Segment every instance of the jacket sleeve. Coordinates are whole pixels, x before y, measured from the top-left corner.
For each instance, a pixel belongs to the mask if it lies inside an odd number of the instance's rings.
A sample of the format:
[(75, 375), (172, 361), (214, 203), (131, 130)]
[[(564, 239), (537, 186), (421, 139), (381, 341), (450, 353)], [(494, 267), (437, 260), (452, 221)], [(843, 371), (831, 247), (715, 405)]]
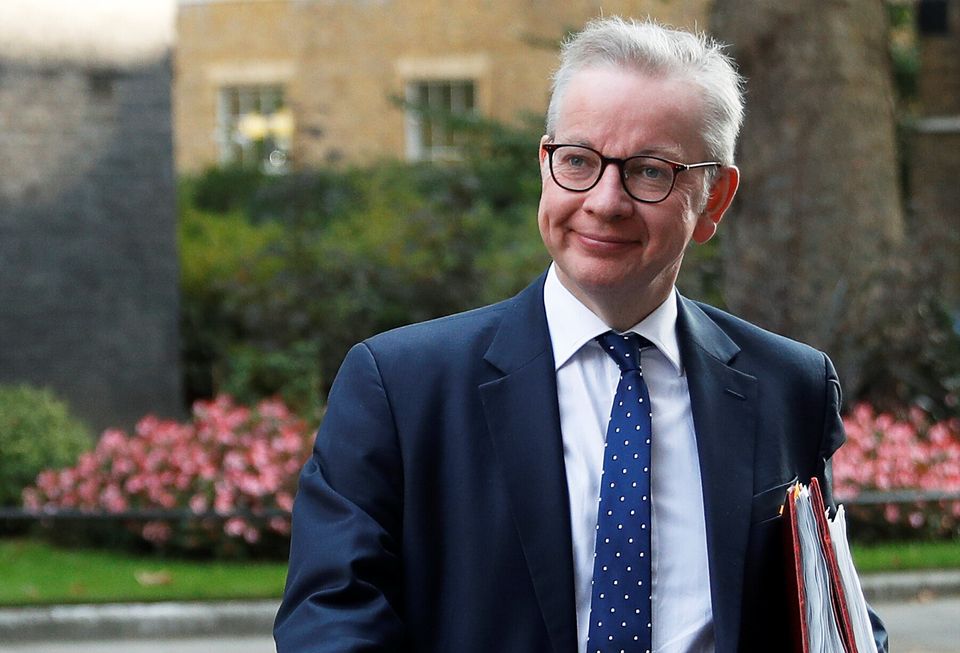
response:
[(833, 455), (842, 445), (846, 439), (845, 431), (841, 415), (842, 405), (842, 392), (838, 377), (830, 358), (823, 354), (825, 374), (825, 396), (823, 424), (816, 474), (819, 479), (825, 505), (833, 509), (835, 505), (832, 492), (832, 470), (831, 459)]
[[(846, 438), (841, 414), (842, 406), (842, 394), (838, 376), (830, 359), (824, 354), (826, 376), (826, 398), (823, 433), (821, 439), (820, 456), (817, 475), (818, 476), (826, 505), (835, 508), (832, 490), (832, 472), (831, 457), (842, 446)], [(888, 653), (888, 636), (882, 621), (869, 604), (867, 607), (874, 633), (878, 653)]]
[(333, 384), (323, 422), (317, 436), (312, 455), (302, 470), (297, 497), (294, 503), (289, 568), (283, 600), (273, 628), (278, 653), (351, 653), (405, 650), (401, 584), (400, 541), (402, 501), (402, 465), (393, 413), (374, 355), (364, 343), (349, 351)]

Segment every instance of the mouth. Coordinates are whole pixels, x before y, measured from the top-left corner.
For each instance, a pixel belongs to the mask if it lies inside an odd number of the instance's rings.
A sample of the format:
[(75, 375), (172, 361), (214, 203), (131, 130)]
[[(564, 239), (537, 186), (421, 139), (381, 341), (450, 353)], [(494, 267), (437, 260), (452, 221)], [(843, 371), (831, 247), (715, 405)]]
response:
[(634, 247), (641, 244), (639, 240), (611, 235), (589, 234), (574, 231), (571, 232), (581, 245), (587, 249), (605, 252), (613, 252)]

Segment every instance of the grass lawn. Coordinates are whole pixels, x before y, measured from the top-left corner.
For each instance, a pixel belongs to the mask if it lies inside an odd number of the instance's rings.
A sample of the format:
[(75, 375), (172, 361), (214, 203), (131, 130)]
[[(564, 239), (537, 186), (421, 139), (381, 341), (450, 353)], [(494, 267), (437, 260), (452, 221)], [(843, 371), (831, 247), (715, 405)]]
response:
[(41, 541), (29, 539), (0, 539), (0, 606), (99, 602), (280, 598), (287, 570), (284, 562), (239, 562), (199, 561), (145, 557), (104, 550), (70, 550), (58, 548)]
[[(0, 539), (0, 606), (41, 605), (45, 604), (222, 599), (278, 599), (282, 592), (286, 571), (284, 562), (228, 562), (179, 560), (137, 556), (111, 551), (61, 549), (33, 539)], [(919, 542), (853, 546), (853, 552), (858, 570), (862, 573), (897, 570), (943, 568), (960, 569), (960, 545), (956, 542)]]
[(960, 569), (960, 542), (954, 541), (891, 543), (883, 543), (866, 546), (853, 544), (851, 547), (856, 566), (859, 572), (865, 574), (873, 572), (934, 569)]

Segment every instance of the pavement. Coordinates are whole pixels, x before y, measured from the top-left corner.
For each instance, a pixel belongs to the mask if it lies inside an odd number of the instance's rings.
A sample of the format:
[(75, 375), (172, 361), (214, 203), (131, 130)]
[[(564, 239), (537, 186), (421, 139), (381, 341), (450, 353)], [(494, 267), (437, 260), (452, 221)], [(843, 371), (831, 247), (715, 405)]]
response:
[[(273, 600), (260, 601), (84, 605), (0, 609), (0, 653), (6, 650), (23, 650), (31, 642), (64, 642), (121, 640), (130, 641), (167, 638), (242, 637), (268, 637), (279, 603)], [(927, 603), (941, 599), (960, 596), (960, 570), (939, 571), (901, 572), (863, 575), (861, 581), (865, 595), (872, 604), (903, 602)]]
[[(9, 644), (0, 643), (0, 653), (277, 653), (272, 637), (268, 635), (236, 637), (227, 635), (198, 637), (162, 637), (127, 639), (100, 639), (69, 641), (61, 640), (20, 642)], [(910, 653), (941, 653), (924, 650)], [(948, 648), (947, 653), (956, 653)]]

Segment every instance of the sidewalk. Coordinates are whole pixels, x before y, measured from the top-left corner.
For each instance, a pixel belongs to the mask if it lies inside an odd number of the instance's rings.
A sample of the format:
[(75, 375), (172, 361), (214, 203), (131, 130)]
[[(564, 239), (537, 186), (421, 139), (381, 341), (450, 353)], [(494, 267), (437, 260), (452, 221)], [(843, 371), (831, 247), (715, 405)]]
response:
[(63, 605), (33, 608), (12, 608), (0, 609), (0, 642), (10, 643), (42, 640), (121, 639), (181, 637), (227, 634), (232, 636), (259, 635), (270, 636), (279, 601), (266, 601), (153, 603), (88, 605)]
[[(69, 640), (115, 638), (122, 639), (153, 638), (169, 636), (186, 637), (225, 634), (233, 636), (256, 635), (270, 636), (278, 601), (269, 601), (83, 605), (0, 609), (0, 641), (9, 643), (60, 639)], [(904, 572), (864, 575), (861, 579), (867, 600), (874, 603), (951, 596), (960, 596), (960, 570)]]
[(960, 597), (960, 570), (932, 570), (930, 571), (896, 572), (873, 574), (864, 574), (861, 578), (862, 587), (868, 602), (875, 603), (939, 597)]

